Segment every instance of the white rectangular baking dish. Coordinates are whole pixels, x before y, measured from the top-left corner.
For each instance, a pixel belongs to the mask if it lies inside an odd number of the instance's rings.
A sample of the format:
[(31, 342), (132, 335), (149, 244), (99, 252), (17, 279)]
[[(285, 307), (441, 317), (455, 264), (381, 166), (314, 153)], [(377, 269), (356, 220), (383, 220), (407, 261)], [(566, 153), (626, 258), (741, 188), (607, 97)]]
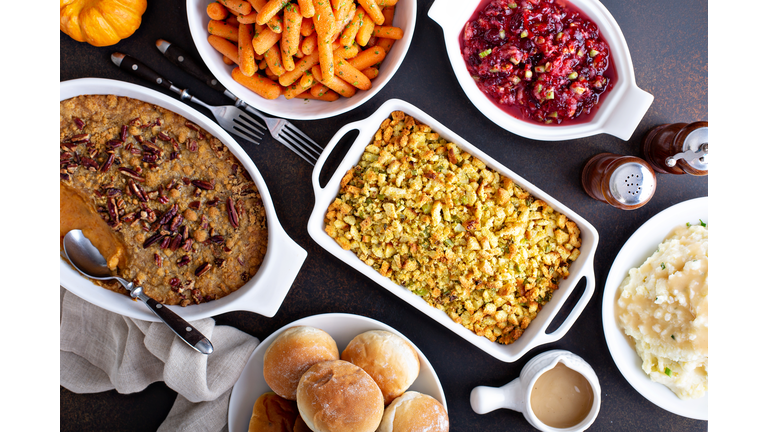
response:
[[(267, 216), (268, 241), (266, 256), (257, 274), (238, 290), (220, 299), (202, 304), (183, 307), (170, 306), (176, 313), (188, 321), (192, 321), (232, 311), (250, 311), (268, 317), (274, 316), (282, 303), (306, 258), (307, 252), (291, 239), (284, 230), (277, 218), (268, 188), (252, 160), (236, 141), (211, 119), (182, 102), (146, 87), (115, 80), (91, 78), (64, 81), (60, 85), (60, 101), (81, 95), (100, 94), (130, 97), (168, 109), (199, 125), (224, 143), (243, 165), (255, 183), (261, 195)], [(60, 262), (60, 284), (69, 291), (89, 302), (102, 308), (129, 317), (149, 321), (160, 321), (142, 302), (138, 302), (121, 293), (116, 293), (95, 285), (75, 270), (62, 258)]]
[[(341, 128), (325, 148), (313, 170), (312, 182), (316, 202), (308, 222), (308, 233), (320, 246), (344, 262), (362, 273), (407, 303), (443, 325), (493, 357), (506, 362), (516, 361), (534, 347), (558, 340), (564, 336), (584, 309), (594, 292), (595, 286), (593, 262), (598, 240), (598, 234), (595, 228), (584, 219), (535, 186), (496, 161), (416, 107), (402, 100), (393, 99), (386, 102), (374, 113), (366, 119), (351, 123)], [(429, 126), (443, 137), (484, 162), (491, 168), (508, 177), (559, 212), (565, 215), (580, 227), (582, 239), (581, 256), (571, 265), (569, 277), (560, 283), (550, 302), (546, 304), (519, 340), (509, 345), (498, 344), (478, 335), (451, 320), (445, 313), (428, 305), (424, 300), (380, 274), (360, 260), (353, 252), (343, 250), (324, 230), (324, 217), (328, 207), (338, 194), (341, 179), (346, 172), (357, 164), (364, 150), (384, 120), (394, 111), (398, 110)], [(358, 129), (359, 135), (325, 187), (321, 187), (318, 176), (335, 145), (349, 132)], [(583, 294), (559, 328), (551, 333), (546, 333), (546, 329), (582, 278), (586, 278), (586, 287)]]

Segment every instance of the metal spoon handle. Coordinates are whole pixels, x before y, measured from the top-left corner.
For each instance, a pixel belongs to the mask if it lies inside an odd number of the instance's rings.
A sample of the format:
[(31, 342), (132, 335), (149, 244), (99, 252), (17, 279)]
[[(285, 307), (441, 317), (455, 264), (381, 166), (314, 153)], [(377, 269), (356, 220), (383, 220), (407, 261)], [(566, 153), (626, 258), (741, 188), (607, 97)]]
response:
[(160, 318), (175, 333), (185, 342), (194, 349), (203, 354), (209, 354), (213, 352), (213, 347), (211, 343), (203, 334), (174, 312), (169, 308), (146, 295), (140, 287), (136, 287), (131, 293), (131, 297), (138, 298), (144, 302), (154, 314)]

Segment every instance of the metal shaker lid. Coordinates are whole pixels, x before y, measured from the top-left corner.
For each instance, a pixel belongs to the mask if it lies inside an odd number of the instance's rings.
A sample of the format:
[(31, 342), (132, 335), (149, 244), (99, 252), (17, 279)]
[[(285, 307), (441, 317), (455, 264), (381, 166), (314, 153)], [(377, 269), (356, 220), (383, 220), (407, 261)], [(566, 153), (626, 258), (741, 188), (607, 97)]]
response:
[(618, 166), (612, 174), (609, 180), (609, 189), (611, 194), (616, 200), (625, 205), (630, 206), (641, 204), (647, 202), (654, 194), (656, 183), (654, 172), (641, 162), (629, 161)]

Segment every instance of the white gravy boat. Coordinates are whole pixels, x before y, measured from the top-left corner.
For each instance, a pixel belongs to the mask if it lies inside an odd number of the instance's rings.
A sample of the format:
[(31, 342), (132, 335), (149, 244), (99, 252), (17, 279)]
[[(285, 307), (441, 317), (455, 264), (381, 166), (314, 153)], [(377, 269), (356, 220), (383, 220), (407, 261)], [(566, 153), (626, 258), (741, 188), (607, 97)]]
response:
[[(546, 432), (574, 432), (586, 430), (595, 420), (599, 411), (601, 400), (601, 391), (597, 376), (589, 364), (580, 357), (568, 351), (562, 350), (552, 350), (540, 354), (530, 360), (523, 368), (519, 377), (499, 388), (480, 386), (473, 389), (470, 396), (470, 403), (474, 411), (479, 414), (484, 414), (502, 408), (514, 410), (522, 413), (527, 421), (538, 430)], [(531, 403), (531, 395), (537, 380), (546, 372), (554, 368), (559, 363), (581, 374), (587, 381), (591, 387), (593, 395), (593, 403), (586, 417), (574, 426), (563, 428), (553, 427), (546, 424), (535, 415)]]

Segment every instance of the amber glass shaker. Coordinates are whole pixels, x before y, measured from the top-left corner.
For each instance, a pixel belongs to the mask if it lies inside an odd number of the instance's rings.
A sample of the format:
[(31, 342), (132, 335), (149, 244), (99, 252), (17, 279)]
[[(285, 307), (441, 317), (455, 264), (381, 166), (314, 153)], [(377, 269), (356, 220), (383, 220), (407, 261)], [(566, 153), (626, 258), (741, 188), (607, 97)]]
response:
[(587, 194), (594, 199), (607, 203), (619, 209), (630, 210), (638, 208), (646, 204), (651, 198), (655, 192), (656, 180), (655, 174), (649, 163), (640, 158), (632, 156), (625, 156), (609, 153), (600, 153), (588, 160), (582, 172), (582, 185)]
[(650, 164), (656, 172), (664, 174), (706, 176), (708, 172), (708, 122), (701, 121), (688, 124), (684, 123), (662, 124), (649, 131), (643, 142), (643, 151), (644, 157)]

